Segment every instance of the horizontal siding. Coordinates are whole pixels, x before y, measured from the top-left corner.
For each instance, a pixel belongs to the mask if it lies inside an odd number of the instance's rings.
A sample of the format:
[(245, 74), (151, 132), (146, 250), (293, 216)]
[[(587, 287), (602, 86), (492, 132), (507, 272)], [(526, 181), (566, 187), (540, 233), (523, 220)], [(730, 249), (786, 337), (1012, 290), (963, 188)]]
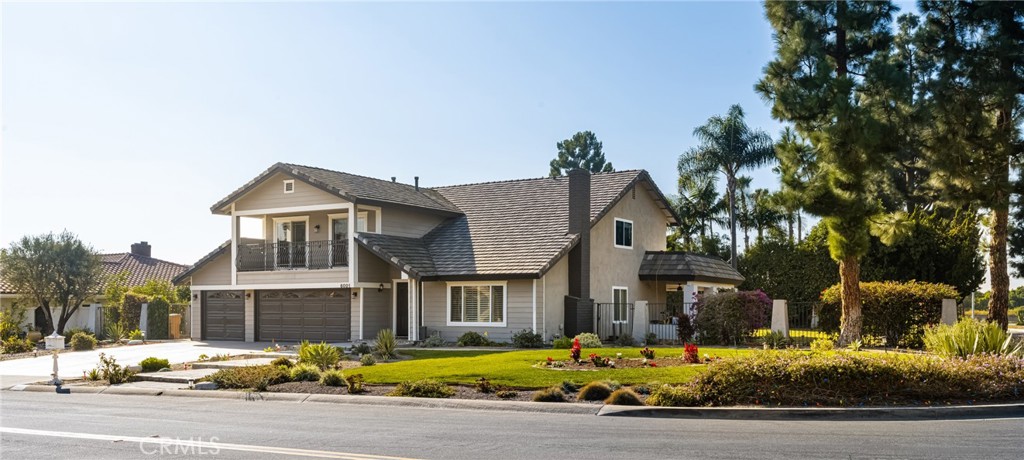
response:
[(390, 273), (391, 265), (361, 246), (357, 246), (358, 254), (357, 258), (358, 270), (358, 281), (363, 282), (382, 283), (389, 284), (391, 280)]
[(205, 265), (192, 275), (191, 285), (231, 285), (231, 260), (230, 251), (225, 252)]
[(462, 334), (469, 331), (477, 332), (482, 334), (486, 332), (489, 339), (498, 342), (509, 342), (515, 332), (532, 327), (532, 280), (511, 280), (507, 282), (508, 298), (506, 327), (463, 326), (448, 326), (446, 321), (447, 309), (447, 284), (442, 282), (431, 282), (423, 283), (423, 318), (424, 324), (428, 329), (428, 334), (439, 332), (446, 341), (455, 341)]
[(376, 289), (363, 289), (363, 313), (364, 317), (363, 330), (365, 340), (373, 340), (381, 329), (390, 329), (392, 326), (392, 290), (388, 288), (378, 293)]
[(242, 272), (238, 273), (238, 285), (255, 284), (279, 284), (312, 283), (348, 283), (349, 279), (348, 268), (342, 269), (304, 270), (299, 269), (295, 270), (284, 270), (261, 272)]
[(283, 180), (295, 178), (289, 175), (279, 173), (272, 176), (247, 194), (235, 201), (235, 210), (239, 211), (316, 205), (345, 203), (346, 201), (339, 197), (330, 194), (299, 180), (295, 179), (295, 188), (293, 193), (283, 193)]
[(433, 214), (408, 210), (402, 208), (390, 207), (382, 210), (382, 234), (389, 235), (413, 238), (420, 238), (444, 221), (444, 218)]

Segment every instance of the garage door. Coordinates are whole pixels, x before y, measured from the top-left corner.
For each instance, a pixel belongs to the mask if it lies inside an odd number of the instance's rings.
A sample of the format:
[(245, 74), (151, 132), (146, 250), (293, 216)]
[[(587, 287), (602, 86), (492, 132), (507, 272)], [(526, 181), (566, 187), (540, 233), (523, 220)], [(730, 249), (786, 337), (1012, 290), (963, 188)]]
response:
[(202, 314), (202, 337), (207, 340), (244, 340), (244, 299), (242, 291), (207, 291), (203, 293)]
[(257, 306), (258, 339), (262, 341), (297, 341), (301, 340), (335, 342), (350, 341), (351, 309), (351, 289), (330, 289), (319, 290), (259, 291)]

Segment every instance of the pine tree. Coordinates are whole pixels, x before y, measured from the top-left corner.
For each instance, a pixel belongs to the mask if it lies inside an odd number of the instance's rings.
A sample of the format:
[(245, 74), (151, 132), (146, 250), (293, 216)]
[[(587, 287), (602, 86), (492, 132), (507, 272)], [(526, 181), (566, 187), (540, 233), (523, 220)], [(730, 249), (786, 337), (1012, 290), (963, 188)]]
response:
[(603, 151), (603, 145), (592, 131), (582, 131), (575, 134), (570, 138), (557, 143), (558, 154), (556, 158), (550, 162), (550, 177), (556, 177), (564, 175), (572, 169), (583, 169), (595, 173), (615, 171), (612, 164), (606, 161)]
[(840, 344), (844, 345), (860, 339), (863, 321), (860, 291), (860, 260), (868, 250), (870, 219), (882, 211), (872, 193), (871, 184), (877, 181), (891, 148), (887, 143), (891, 135), (880, 114), (884, 112), (885, 96), (905, 82), (887, 59), (892, 46), (891, 21), (896, 8), (891, 2), (855, 1), (807, 1), (793, 2), (772, 0), (765, 3), (766, 15), (773, 29), (776, 44), (775, 57), (765, 68), (764, 76), (755, 88), (771, 103), (773, 117), (793, 124), (799, 135), (811, 142), (813, 161), (817, 166), (806, 181), (800, 182), (791, 177), (786, 180), (789, 188), (803, 195), (807, 211), (821, 217), (827, 227), (830, 254), (839, 264), (842, 304)]

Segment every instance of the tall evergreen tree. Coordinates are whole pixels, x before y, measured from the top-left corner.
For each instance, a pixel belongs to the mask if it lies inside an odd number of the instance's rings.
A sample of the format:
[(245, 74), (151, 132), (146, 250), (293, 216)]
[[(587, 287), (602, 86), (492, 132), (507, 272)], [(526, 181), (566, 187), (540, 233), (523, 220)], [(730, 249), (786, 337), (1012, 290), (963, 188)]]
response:
[(550, 162), (550, 177), (557, 177), (567, 174), (570, 170), (579, 168), (595, 173), (615, 171), (611, 162), (606, 161), (603, 149), (603, 145), (592, 131), (582, 131), (575, 134), (570, 138), (557, 143), (558, 154), (556, 158)]
[(829, 0), (796, 2), (771, 0), (765, 3), (766, 15), (773, 29), (776, 46), (774, 59), (765, 67), (763, 79), (755, 87), (771, 104), (774, 118), (792, 123), (797, 133), (811, 143), (816, 168), (808, 179), (802, 182), (790, 174), (783, 178), (787, 187), (803, 196), (807, 211), (821, 217), (827, 228), (830, 255), (838, 262), (841, 282), (842, 311), (840, 345), (860, 339), (863, 321), (860, 288), (860, 260), (869, 248), (870, 219), (882, 211), (870, 188), (877, 179), (891, 147), (886, 143), (891, 136), (880, 116), (891, 88), (904, 83), (886, 59), (892, 46), (891, 21), (896, 8), (891, 2)]
[(744, 120), (744, 113), (740, 105), (732, 105), (725, 116), (713, 116), (703, 125), (695, 128), (694, 135), (701, 143), (680, 156), (679, 164), (689, 164), (692, 170), (720, 171), (726, 180), (726, 204), (728, 215), (728, 227), (730, 231), (731, 262), (734, 268), (737, 263), (736, 202), (737, 181), (740, 173), (743, 169), (758, 167), (775, 160), (771, 138), (766, 132), (749, 127)]
[(966, 1), (960, 2), (922, 1), (919, 6), (925, 17), (919, 43), (924, 55), (932, 57), (932, 77), (928, 85), (933, 110), (930, 134), (925, 140), (929, 163), (934, 168), (933, 181), (948, 200), (989, 210), (989, 278), (993, 293), (989, 306), (989, 319), (1006, 328), (1009, 288), (1007, 244), (1009, 209), (1015, 186), (1011, 170), (1024, 155), (1020, 126), (1024, 102), (1024, 5), (1016, 2)]

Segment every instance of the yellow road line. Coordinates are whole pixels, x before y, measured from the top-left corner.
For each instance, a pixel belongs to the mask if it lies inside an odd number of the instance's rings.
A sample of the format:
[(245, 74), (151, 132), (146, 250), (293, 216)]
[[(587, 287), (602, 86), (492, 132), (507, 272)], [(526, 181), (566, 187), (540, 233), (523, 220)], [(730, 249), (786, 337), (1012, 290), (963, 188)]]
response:
[(155, 444), (165, 446), (179, 446), (183, 449), (225, 450), (251, 452), (304, 457), (324, 458), (354, 460), (415, 460), (410, 458), (339, 452), (265, 446), (226, 443), (188, 439), (125, 436), (39, 430), (18, 428), (0, 427), (0, 433), (4, 433), (77, 439), (96, 440), (118, 442), (136, 442), (141, 444)]

